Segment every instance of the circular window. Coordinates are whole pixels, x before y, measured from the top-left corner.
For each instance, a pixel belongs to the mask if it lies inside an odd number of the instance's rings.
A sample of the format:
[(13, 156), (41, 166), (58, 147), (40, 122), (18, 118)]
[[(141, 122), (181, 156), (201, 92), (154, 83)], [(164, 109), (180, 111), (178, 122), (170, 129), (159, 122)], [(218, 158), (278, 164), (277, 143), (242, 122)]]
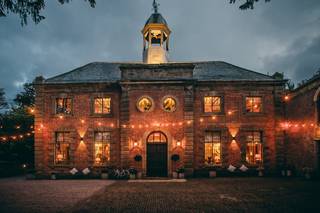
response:
[(144, 112), (148, 112), (152, 110), (153, 104), (152, 99), (148, 97), (142, 97), (138, 100), (137, 105), (137, 109), (138, 107), (139, 111)]
[(164, 97), (163, 104), (163, 109), (168, 112), (172, 112), (176, 110), (177, 104), (175, 99), (171, 97), (166, 97), (165, 99)]

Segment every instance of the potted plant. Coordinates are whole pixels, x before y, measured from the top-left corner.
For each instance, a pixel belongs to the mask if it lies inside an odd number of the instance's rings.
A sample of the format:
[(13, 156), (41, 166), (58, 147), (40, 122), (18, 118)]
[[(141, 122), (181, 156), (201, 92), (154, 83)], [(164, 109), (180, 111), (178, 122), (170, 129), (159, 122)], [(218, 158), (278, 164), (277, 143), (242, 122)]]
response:
[(264, 168), (262, 164), (261, 163), (257, 169), (259, 178), (260, 176), (261, 178), (264, 174), (263, 175)]
[(130, 176), (129, 174), (130, 179), (136, 179), (137, 171), (135, 168), (129, 168), (129, 170)]
[(184, 167), (179, 167), (181, 168), (177, 169), (178, 177), (180, 179), (184, 179), (185, 175), (185, 171)]
[[(142, 160), (142, 156), (138, 154), (137, 155), (136, 154), (134, 158), (135, 162), (141, 162)], [(136, 179), (137, 177), (137, 179), (141, 179), (142, 177), (142, 172), (141, 171), (137, 171)]]
[(217, 168), (214, 166), (210, 166), (209, 169), (209, 177), (211, 178), (215, 178), (217, 175), (217, 170), (216, 172)]
[(309, 180), (310, 178), (311, 180), (311, 174), (313, 170), (313, 169), (308, 167), (304, 167), (303, 170), (304, 175), (305, 179)]
[(52, 172), (54, 173), (51, 173), (50, 178), (52, 180), (56, 180), (57, 178), (56, 173)]
[(26, 179), (29, 180), (34, 180), (36, 178), (35, 174), (35, 170), (33, 169), (29, 169), (27, 170)]
[[(180, 156), (178, 154), (174, 154), (171, 156), (171, 160), (175, 163), (180, 160)], [(172, 177), (175, 179), (179, 178), (178, 177), (178, 172), (177, 171), (173, 171), (172, 173)]]
[(287, 177), (291, 177), (292, 176), (293, 166), (289, 165), (288, 164), (286, 171), (286, 175)]
[(108, 179), (109, 177), (109, 173), (108, 169), (103, 169), (101, 172), (101, 179)]

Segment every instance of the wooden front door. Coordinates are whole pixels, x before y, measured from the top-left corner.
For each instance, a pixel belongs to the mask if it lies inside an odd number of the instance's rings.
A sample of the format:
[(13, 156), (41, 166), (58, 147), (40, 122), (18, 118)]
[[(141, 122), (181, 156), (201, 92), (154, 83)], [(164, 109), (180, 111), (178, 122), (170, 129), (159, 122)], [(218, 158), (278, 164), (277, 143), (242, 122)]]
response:
[(165, 135), (161, 132), (153, 132), (148, 136), (147, 143), (147, 176), (152, 177), (166, 177), (167, 175), (167, 139)]

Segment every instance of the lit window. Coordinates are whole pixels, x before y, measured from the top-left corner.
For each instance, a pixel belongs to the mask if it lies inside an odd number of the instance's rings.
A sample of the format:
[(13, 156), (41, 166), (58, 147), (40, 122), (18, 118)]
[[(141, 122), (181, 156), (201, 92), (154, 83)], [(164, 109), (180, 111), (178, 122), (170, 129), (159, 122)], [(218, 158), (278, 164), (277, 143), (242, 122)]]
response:
[(204, 97), (204, 112), (208, 113), (215, 112), (221, 112), (221, 97), (215, 96), (208, 96)]
[(107, 97), (103, 98), (98, 97), (100, 98), (94, 98), (94, 113), (97, 114), (109, 114), (111, 111), (111, 98)]
[(95, 165), (101, 166), (102, 165), (106, 165), (106, 163), (110, 161), (110, 151), (111, 133), (109, 132), (95, 132), (94, 139), (94, 159)]
[(165, 98), (163, 102), (163, 109), (168, 112), (172, 112), (176, 110), (176, 100), (173, 98), (171, 97), (167, 97), (169, 98)]
[(72, 99), (70, 98), (57, 98), (56, 101), (56, 114), (71, 114), (72, 110)]
[(262, 163), (263, 159), (263, 151), (261, 141), (261, 132), (257, 131), (253, 131), (255, 132), (249, 132), (246, 138), (246, 161), (250, 164), (257, 164)]
[(55, 164), (69, 164), (70, 162), (70, 133), (68, 132), (58, 132), (56, 133), (55, 150)]
[(260, 97), (246, 97), (246, 112), (254, 112), (254, 113), (258, 112), (262, 112), (262, 98)]
[(138, 109), (142, 112), (147, 112), (151, 110), (152, 108), (152, 102), (150, 98), (146, 97), (141, 97), (143, 98), (140, 98), (137, 104)]
[(205, 135), (205, 164), (210, 165), (220, 165), (221, 163), (221, 137), (220, 132), (216, 132), (212, 131), (213, 132), (206, 132)]

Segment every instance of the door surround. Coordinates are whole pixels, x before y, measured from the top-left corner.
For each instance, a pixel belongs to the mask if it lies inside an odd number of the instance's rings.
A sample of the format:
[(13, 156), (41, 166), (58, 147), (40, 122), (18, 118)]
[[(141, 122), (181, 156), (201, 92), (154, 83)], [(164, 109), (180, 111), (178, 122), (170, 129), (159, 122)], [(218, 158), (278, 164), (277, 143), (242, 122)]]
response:
[(146, 177), (147, 171), (147, 140), (149, 135), (154, 132), (162, 132), (167, 138), (167, 173), (169, 178), (172, 174), (171, 169), (171, 156), (170, 158), (172, 151), (172, 137), (170, 133), (160, 128), (155, 128), (155, 129), (148, 131), (147, 131), (143, 134), (142, 141), (143, 156), (142, 165), (143, 173)]

